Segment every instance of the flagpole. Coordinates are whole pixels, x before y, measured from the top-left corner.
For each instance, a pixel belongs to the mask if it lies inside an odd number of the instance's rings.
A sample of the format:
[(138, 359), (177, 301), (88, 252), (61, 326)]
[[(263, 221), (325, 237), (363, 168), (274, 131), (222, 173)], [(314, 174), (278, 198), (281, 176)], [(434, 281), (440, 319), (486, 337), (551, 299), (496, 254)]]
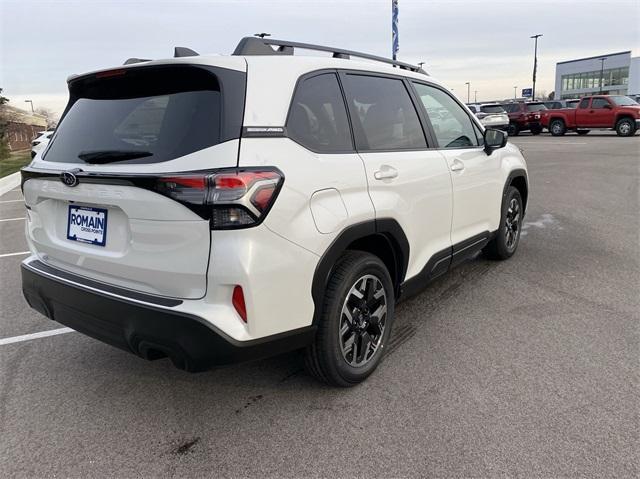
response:
[(397, 54), (399, 47), (398, 21), (398, 0), (392, 0), (392, 57), (394, 61), (397, 60)]

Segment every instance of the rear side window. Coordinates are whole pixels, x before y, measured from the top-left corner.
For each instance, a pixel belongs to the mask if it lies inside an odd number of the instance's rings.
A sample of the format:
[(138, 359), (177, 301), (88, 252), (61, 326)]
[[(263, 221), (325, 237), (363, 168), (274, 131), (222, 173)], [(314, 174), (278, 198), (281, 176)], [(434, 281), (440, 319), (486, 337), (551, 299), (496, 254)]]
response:
[(527, 111), (530, 112), (535, 112), (545, 110), (547, 109), (545, 105), (542, 103), (537, 103), (533, 104), (531, 103), (526, 105)]
[(477, 129), (465, 110), (448, 94), (438, 88), (414, 82), (415, 89), (425, 108), (432, 126), (440, 148), (465, 148), (479, 146), (479, 140), (476, 134)]
[(353, 149), (350, 129), (343, 97), (335, 73), (327, 73), (308, 78), (300, 83), (294, 96), (287, 124), (288, 133), (290, 137), (311, 150), (321, 152), (331, 152), (352, 151)]
[(367, 150), (389, 150), (426, 148), (426, 141), (418, 115), (407, 90), (402, 80), (397, 79), (350, 74), (346, 74), (344, 82), (354, 127), (358, 149)]
[(610, 106), (610, 103), (604, 98), (594, 98), (592, 102), (592, 104), (591, 108), (596, 109), (601, 109), (606, 107), (604, 106)]
[[(180, 66), (127, 69), (82, 78), (70, 84), (70, 101), (55, 137), (44, 158), (46, 161), (74, 163), (154, 163), (172, 160), (240, 136), (244, 99), (245, 73), (220, 69)], [(225, 82), (224, 97), (222, 86), (223, 78)]]

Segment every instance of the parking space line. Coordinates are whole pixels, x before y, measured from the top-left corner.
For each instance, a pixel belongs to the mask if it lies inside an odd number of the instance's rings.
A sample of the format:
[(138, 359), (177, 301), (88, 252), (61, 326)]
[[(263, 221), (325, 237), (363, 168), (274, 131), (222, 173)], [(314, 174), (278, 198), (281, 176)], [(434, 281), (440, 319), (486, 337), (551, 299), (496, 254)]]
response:
[(23, 199), (19, 199), (17, 200), (6, 200), (0, 201), (0, 204), (8, 203), (23, 202), (25, 201)]
[(17, 221), (25, 220), (27, 218), (23, 217), (20, 217), (22, 218), (14, 218), (4, 219), (0, 219), (0, 222)]
[(30, 254), (30, 251), (26, 251), (22, 252), (18, 252), (12, 253), (0, 254), (0, 258), (9, 257), (15, 256), (24, 255)]
[(75, 331), (70, 328), (63, 328), (35, 333), (17, 336), (5, 338), (0, 339), (0, 346), (5, 345), (36, 339), (57, 335), (73, 332)]

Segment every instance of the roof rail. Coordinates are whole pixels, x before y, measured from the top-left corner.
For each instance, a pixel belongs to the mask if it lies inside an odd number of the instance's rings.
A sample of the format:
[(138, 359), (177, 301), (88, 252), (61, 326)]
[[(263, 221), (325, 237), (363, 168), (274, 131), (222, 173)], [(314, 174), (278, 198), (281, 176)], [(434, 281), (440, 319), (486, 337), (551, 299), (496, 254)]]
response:
[(421, 73), (428, 75), (421, 67), (414, 65), (378, 56), (360, 52), (330, 47), (319, 45), (287, 41), (267, 38), (243, 37), (239, 43), (233, 53), (233, 55), (293, 55), (295, 48), (332, 53), (334, 58), (348, 59), (354, 57), (366, 59), (393, 65), (405, 70)]

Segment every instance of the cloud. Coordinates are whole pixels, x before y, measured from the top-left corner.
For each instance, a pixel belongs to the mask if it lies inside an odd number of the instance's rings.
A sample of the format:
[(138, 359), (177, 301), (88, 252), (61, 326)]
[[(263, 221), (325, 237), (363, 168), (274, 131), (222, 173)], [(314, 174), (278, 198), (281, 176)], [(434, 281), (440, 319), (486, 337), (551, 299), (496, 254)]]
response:
[[(324, 44), (390, 56), (390, 0), (333, 1), (289, 0), (185, 1), (68, 1), (0, 0), (0, 86), (17, 98), (42, 96), (42, 101), (58, 106), (65, 94), (67, 75), (121, 64), (127, 57), (165, 58), (171, 55), (174, 46), (187, 46), (201, 52), (230, 53), (241, 37), (262, 31), (271, 32), (275, 37)], [(424, 1), (400, 0), (400, 59), (412, 62), (425, 61), (429, 70), (457, 91), (462, 90), (466, 81), (470, 81), (481, 99), (507, 98), (513, 94), (513, 86), (530, 86), (534, 44), (529, 35), (540, 33), (538, 89), (551, 91), (554, 85), (555, 65), (557, 61), (630, 49), (637, 44), (637, 20), (640, 14), (640, 3), (635, 0), (616, 0), (615, 6), (616, 21), (603, 21), (603, 11), (611, 11), (611, 3), (603, 1), (480, 1), (476, 0)]]

